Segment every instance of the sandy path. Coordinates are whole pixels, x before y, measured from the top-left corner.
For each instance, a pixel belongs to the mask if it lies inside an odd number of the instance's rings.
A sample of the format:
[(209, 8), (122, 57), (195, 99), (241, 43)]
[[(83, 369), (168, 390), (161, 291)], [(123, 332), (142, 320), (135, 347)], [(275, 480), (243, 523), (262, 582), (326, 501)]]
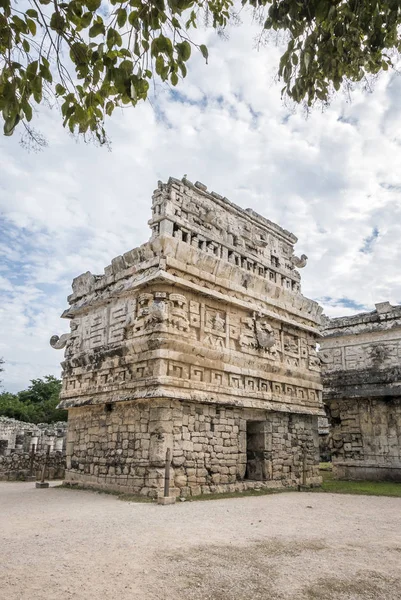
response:
[(307, 599), (326, 600), (399, 600), (401, 596), (401, 499), (310, 493), (292, 493), (205, 502), (187, 502), (165, 507), (154, 505), (122, 502), (113, 496), (56, 488), (36, 491), (32, 483), (0, 483), (0, 600), (51, 600), (61, 598), (84, 600), (138, 599), (145, 600), (256, 600)]

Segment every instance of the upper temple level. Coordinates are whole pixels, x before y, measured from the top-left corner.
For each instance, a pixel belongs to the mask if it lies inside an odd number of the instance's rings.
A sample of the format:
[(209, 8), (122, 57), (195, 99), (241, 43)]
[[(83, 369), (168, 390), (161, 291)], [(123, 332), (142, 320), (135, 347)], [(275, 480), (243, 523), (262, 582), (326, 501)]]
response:
[(207, 191), (207, 187), (199, 182), (193, 184), (186, 179), (180, 180), (170, 178), (166, 185), (159, 181), (158, 189), (153, 193), (152, 211), (153, 215), (149, 223), (152, 230), (152, 238), (165, 234), (172, 236), (196, 248), (229, 262), (246, 271), (255, 273), (291, 291), (299, 291), (300, 275), (295, 269), (305, 266), (307, 257), (298, 258), (294, 256), (294, 243), (298, 242), (295, 236), (250, 209), (242, 209), (217, 193)]
[(104, 300), (106, 296), (123, 294), (122, 287), (130, 281), (135, 285), (142, 285), (150, 277), (154, 278), (161, 272), (166, 276), (175, 278), (177, 284), (189, 282), (247, 302), (252, 301), (257, 310), (268, 309), (274, 317), (295, 319), (299, 326), (315, 328), (320, 324), (321, 309), (319, 304), (301, 295), (299, 269), (306, 265), (307, 258), (304, 254), (299, 258), (293, 254), (297, 237), (249, 209), (242, 209), (214, 192), (209, 193), (203, 184), (170, 178), (167, 183), (160, 182), (153, 195), (152, 216), (149, 222), (152, 232), (150, 240), (141, 246), (113, 259), (105, 269), (103, 275), (94, 275), (89, 272), (83, 274), (73, 280), (73, 293), (69, 297), (70, 308), (62, 316), (71, 317), (90, 303)]

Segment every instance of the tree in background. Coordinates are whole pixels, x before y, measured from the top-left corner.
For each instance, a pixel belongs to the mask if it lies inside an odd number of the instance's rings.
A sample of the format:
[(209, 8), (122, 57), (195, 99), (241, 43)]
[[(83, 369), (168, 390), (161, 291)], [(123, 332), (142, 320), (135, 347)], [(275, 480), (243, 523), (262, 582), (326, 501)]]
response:
[(59, 401), (59, 397), (61, 389), (61, 381), (53, 376), (49, 375), (42, 379), (38, 378), (31, 381), (31, 385), (25, 390), (21, 391), (16, 394), (5, 392), (0, 394), (0, 416), (6, 416), (28, 422), (37, 423), (43, 422), (48, 423), (60, 421), (67, 421), (67, 411), (56, 408)]
[[(80, 135), (91, 131), (102, 144), (106, 141), (104, 122), (117, 106), (134, 105), (147, 98), (150, 82), (158, 79), (175, 86), (187, 75), (187, 65), (194, 48), (208, 61), (208, 50), (204, 44), (196, 44), (191, 38), (191, 31), (203, 22), (220, 31), (233, 21), (239, 21), (234, 0), (113, 0), (102, 4), (102, 0), (28, 0), (29, 9), (14, 0), (0, 0), (0, 108), (4, 121), (4, 135), (11, 135), (21, 123), (33, 139), (40, 143), (41, 139), (30, 126), (35, 104), (60, 102), (63, 125)], [(262, 24), (263, 32), (284, 32), (288, 44), (278, 67), (278, 74), (284, 84), (282, 92), (296, 102), (306, 102), (310, 106), (317, 100), (327, 103), (333, 91), (350, 82), (359, 82), (367, 76), (394, 67), (401, 45), (401, 2), (396, 0), (242, 0), (242, 7), (251, 9)]]

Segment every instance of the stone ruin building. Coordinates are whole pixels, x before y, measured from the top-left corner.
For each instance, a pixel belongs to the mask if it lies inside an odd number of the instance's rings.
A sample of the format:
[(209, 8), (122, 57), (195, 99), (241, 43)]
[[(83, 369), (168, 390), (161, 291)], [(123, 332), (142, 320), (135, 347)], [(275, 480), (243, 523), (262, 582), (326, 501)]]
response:
[(391, 306), (389, 302), (376, 303), (376, 310), (347, 317), (330, 319), (326, 324), (320, 346), (324, 391), (324, 400), (331, 424), (331, 447), (334, 476), (345, 479), (388, 480), (401, 481), (401, 306)]
[(0, 455), (7, 456), (14, 453), (29, 452), (34, 444), (36, 451), (46, 450), (47, 446), (50, 446), (50, 451), (64, 451), (66, 446), (67, 422), (33, 424), (6, 417), (0, 417)]
[[(47, 474), (48, 478), (64, 478), (67, 428), (66, 422), (32, 424), (6, 417), (0, 417), (0, 480), (17, 479), (24, 479), (33, 466), (33, 472), (39, 474), (47, 448), (50, 447), (49, 466)], [(35, 453), (32, 459), (32, 448)]]
[(71, 320), (71, 333), (51, 338), (52, 347), (65, 348), (61, 407), (69, 411), (66, 482), (156, 496), (162, 488), (167, 448), (172, 452), (172, 494), (184, 497), (203, 493), (242, 490), (257, 486), (319, 485), (317, 420), (323, 411), (319, 361), (316, 350), (321, 311), (319, 305), (301, 295), (298, 268), (305, 266), (307, 256), (294, 256), (295, 236), (249, 209), (242, 209), (200, 183), (170, 178), (167, 184), (160, 182), (153, 196), (150, 241), (114, 259), (101, 276), (87, 272), (74, 279), (69, 304), (62, 316)]

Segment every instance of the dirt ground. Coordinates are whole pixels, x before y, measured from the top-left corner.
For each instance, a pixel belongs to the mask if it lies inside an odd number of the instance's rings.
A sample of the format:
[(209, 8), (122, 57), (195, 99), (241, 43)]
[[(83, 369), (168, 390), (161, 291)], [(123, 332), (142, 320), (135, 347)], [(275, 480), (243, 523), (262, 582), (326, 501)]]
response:
[(125, 599), (158, 600), (311, 600), (399, 600), (401, 596), (401, 498), (372, 497), (317, 493), (289, 493), (202, 502), (187, 502), (165, 507), (152, 504), (124, 502), (113, 496), (53, 487), (46, 490), (35, 489), (33, 483), (0, 483), (0, 600), (54, 600), (58, 599), (97, 600)]

